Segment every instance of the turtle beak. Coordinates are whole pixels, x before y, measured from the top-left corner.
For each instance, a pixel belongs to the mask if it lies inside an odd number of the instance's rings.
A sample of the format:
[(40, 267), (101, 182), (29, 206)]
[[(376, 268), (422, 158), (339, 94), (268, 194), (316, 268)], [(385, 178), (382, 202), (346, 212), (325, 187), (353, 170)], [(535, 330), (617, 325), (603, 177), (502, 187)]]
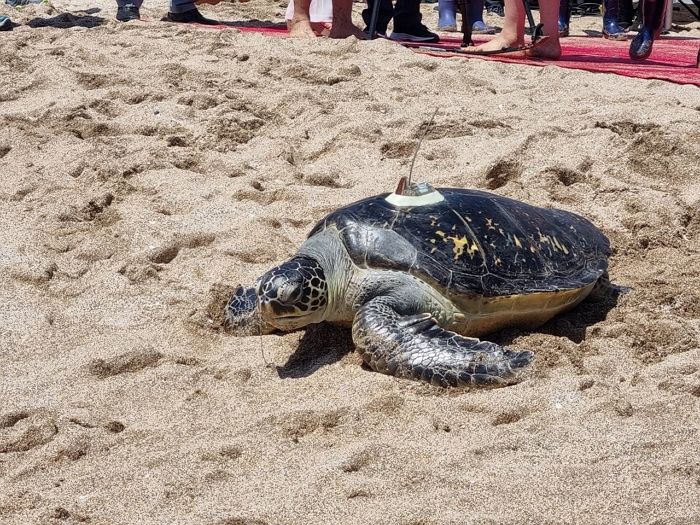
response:
[[(244, 333), (248, 331), (251, 327), (256, 326), (259, 312), (258, 305), (258, 297), (256, 288), (249, 288), (239, 285), (229, 300), (226, 307), (225, 312), (226, 322), (229, 329), (235, 332)], [(258, 330), (263, 329), (258, 326)]]

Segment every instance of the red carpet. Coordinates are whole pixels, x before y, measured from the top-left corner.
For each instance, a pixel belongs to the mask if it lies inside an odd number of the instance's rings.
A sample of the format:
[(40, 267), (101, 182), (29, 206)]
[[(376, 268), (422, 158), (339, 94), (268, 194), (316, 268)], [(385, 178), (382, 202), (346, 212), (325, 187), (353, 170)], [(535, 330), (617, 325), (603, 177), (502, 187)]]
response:
[[(597, 37), (569, 37), (561, 39), (562, 51), (562, 58), (557, 61), (530, 58), (482, 57), (466, 57), (538, 66), (555, 65), (559, 67), (584, 70), (593, 72), (610, 73), (631, 77), (647, 79), (659, 79), (676, 83), (700, 86), (700, 70), (696, 66), (697, 54), (700, 47), (700, 39), (663, 38), (655, 41), (651, 57), (643, 62), (633, 61), (628, 56), (630, 41), (612, 41)], [(461, 39), (447, 39), (436, 46), (447, 48), (460, 45)], [(436, 56), (446, 56), (441, 52), (424, 52)], [(447, 55), (451, 56), (465, 56), (463, 55)], [(415, 49), (420, 52), (420, 48)]]
[[(537, 66), (554, 65), (559, 67), (577, 69), (602, 73), (612, 73), (625, 76), (646, 79), (657, 79), (682, 84), (692, 84), (700, 87), (700, 70), (696, 66), (697, 54), (700, 47), (700, 39), (663, 38), (655, 42), (651, 58), (641, 62), (632, 61), (628, 55), (629, 41), (622, 42), (606, 40), (600, 37), (569, 37), (561, 40), (563, 51), (563, 57), (557, 61), (527, 58), (510, 58), (495, 56), (483, 57), (459, 55), (426, 50), (413, 46), (414, 51), (440, 57), (454, 57), (515, 63)], [(286, 27), (279, 25), (273, 26), (235, 26), (239, 31), (258, 32), (274, 36), (287, 36)], [(429, 44), (430, 47), (440, 47), (447, 50), (460, 44), (461, 38), (451, 38), (447, 37), (439, 44)], [(474, 38), (477, 44), (486, 41)], [(218, 26), (224, 28), (232, 26)]]

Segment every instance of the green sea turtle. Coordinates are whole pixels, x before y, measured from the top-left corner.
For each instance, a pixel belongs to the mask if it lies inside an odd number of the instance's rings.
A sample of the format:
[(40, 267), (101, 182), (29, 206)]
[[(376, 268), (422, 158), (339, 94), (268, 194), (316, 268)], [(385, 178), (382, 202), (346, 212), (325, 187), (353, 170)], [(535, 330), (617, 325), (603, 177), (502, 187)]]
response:
[(532, 352), (504, 348), (494, 343), (473, 338), (508, 326), (535, 327), (584, 300), (599, 281), (607, 282), (609, 240), (587, 219), (566, 211), (540, 208), (483, 191), (400, 184), (394, 193), (370, 197), (334, 211), (318, 223), (292, 258), (262, 275), (251, 289), (239, 286), (225, 308), (227, 324), (237, 334), (246, 335), (288, 331), (324, 321), (352, 325), (352, 338), (365, 363), (378, 372), (427, 381), (442, 386), (509, 383), (533, 358)]

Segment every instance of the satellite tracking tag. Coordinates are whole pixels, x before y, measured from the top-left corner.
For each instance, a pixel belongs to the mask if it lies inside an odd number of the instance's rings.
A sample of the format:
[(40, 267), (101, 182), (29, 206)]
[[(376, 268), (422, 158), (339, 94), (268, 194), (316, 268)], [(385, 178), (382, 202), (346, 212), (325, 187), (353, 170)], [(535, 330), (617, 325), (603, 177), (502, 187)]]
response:
[(446, 199), (428, 183), (422, 183), (414, 184), (411, 180), (414, 164), (422, 142), (431, 126), (439, 108), (438, 106), (435, 110), (422, 135), (417, 144), (410, 167), (408, 177), (401, 177), (394, 192), (386, 197), (386, 201), (395, 206), (400, 207), (412, 207), (429, 205), (439, 203)]
[(386, 197), (386, 201), (395, 206), (400, 207), (412, 207), (429, 205), (438, 203), (445, 200), (443, 196), (428, 183), (411, 184), (410, 186), (405, 186), (401, 181), (395, 192)]

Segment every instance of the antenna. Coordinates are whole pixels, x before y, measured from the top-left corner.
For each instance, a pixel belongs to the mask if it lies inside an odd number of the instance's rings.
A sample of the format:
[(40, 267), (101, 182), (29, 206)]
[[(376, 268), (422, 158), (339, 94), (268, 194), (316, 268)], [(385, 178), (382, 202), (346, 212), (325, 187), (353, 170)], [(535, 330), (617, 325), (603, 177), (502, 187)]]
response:
[(418, 142), (411, 162), (407, 184), (405, 186), (406, 189), (410, 189), (411, 185), (412, 172), (418, 152), (422, 143), (433, 122), (435, 117), (439, 111), (440, 107), (438, 106), (433, 113), (423, 133)]

